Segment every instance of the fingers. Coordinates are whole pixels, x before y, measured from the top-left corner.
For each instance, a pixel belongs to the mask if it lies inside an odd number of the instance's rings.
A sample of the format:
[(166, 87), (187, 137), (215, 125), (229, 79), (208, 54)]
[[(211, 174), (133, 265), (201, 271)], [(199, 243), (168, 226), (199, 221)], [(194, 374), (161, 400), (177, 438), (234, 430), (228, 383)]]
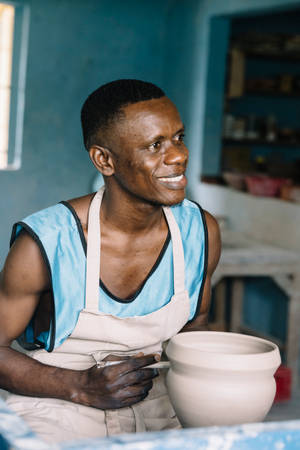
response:
[(156, 362), (160, 359), (159, 355), (155, 354), (151, 354), (149, 355), (145, 355), (131, 358), (127, 361), (122, 362), (117, 365), (112, 367), (113, 370), (120, 375), (123, 375), (130, 372), (135, 371), (148, 365), (152, 364)]
[(124, 355), (125, 356), (119, 355), (115, 355), (111, 354), (107, 356), (103, 359), (104, 362), (109, 361), (119, 361), (128, 360), (132, 358), (133, 357), (137, 357), (142, 356), (145, 354), (142, 352), (137, 352), (139, 353), (130, 356)]
[(122, 399), (120, 399), (120, 404), (121, 402), (122, 406), (129, 405), (133, 404), (142, 400), (147, 397), (153, 385), (152, 380), (151, 381), (144, 384), (137, 385), (133, 385), (122, 390)]
[(106, 399), (106, 407), (103, 409), (115, 409), (120, 408), (125, 406), (129, 406), (142, 400), (146, 398), (150, 390), (153, 386), (152, 380), (148, 380), (139, 384), (127, 386), (121, 386), (123, 387), (112, 391)]
[(127, 373), (119, 377), (114, 384), (115, 386), (120, 387), (124, 386), (124, 387), (136, 384), (142, 384), (147, 381), (151, 380), (159, 375), (159, 373), (157, 369), (141, 369), (131, 372)]
[(153, 383), (152, 380), (151, 380), (141, 384), (137, 385), (133, 385), (126, 387), (123, 388), (122, 392), (122, 396), (128, 398), (134, 397), (136, 396), (143, 395), (149, 392), (149, 390), (153, 387)]
[(96, 366), (87, 369), (87, 375), (85, 387), (85, 392), (88, 397), (88, 401), (85, 401), (85, 404), (94, 406), (101, 409), (112, 409), (124, 407), (142, 401), (148, 394), (153, 385), (153, 378), (159, 375), (158, 369), (152, 368), (145, 367), (154, 363), (161, 358), (159, 355), (150, 354), (152, 355), (142, 355), (132, 357), (128, 360), (120, 362), (117, 364), (99, 368)]

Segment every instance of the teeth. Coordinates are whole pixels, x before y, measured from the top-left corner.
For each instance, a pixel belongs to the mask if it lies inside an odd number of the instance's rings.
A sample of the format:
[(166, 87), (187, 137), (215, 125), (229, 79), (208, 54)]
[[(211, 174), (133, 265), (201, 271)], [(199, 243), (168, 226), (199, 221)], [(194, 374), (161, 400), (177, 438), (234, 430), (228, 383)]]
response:
[(181, 180), (182, 180), (183, 176), (184, 175), (178, 175), (180, 176), (172, 177), (164, 178), (162, 177), (159, 179), (165, 182), (177, 182)]

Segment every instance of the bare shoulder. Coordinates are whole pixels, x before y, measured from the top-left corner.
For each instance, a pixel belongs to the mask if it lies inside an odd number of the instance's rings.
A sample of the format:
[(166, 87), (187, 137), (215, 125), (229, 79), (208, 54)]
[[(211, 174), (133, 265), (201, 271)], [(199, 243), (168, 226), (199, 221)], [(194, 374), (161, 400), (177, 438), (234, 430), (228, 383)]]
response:
[(211, 234), (211, 236), (216, 238), (220, 238), (220, 231), (218, 223), (214, 216), (210, 213), (208, 211), (204, 210), (205, 218), (209, 234)]
[(0, 285), (1, 289), (12, 295), (22, 292), (25, 293), (35, 293), (42, 292), (49, 289), (50, 283), (49, 273), (39, 247), (32, 237), (23, 229), (13, 244), (9, 252), (2, 271), (0, 279)]
[(13, 339), (17, 338), (24, 330), (34, 314), (43, 293), (49, 291), (50, 287), (50, 278), (46, 264), (42, 256), (38, 245), (26, 231), (22, 231), (17, 238), (12, 246), (0, 275), (0, 345), (9, 346)]
[(89, 207), (93, 197), (95, 193), (91, 193), (80, 197), (71, 199), (67, 201), (74, 209), (84, 229), (87, 228), (88, 216)]
[(208, 234), (208, 272), (212, 274), (214, 271), (219, 261), (220, 256), (221, 252), (221, 236), (219, 226), (217, 221), (208, 211), (204, 211), (207, 226)]

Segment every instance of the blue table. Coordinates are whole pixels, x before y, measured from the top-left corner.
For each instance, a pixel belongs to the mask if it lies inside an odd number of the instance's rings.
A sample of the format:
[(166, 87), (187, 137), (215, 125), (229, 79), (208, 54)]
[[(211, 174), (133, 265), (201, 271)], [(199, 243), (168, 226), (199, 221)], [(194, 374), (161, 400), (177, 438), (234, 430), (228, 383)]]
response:
[(120, 435), (111, 438), (93, 439), (70, 442), (59, 445), (49, 445), (38, 438), (28, 427), (23, 420), (12, 412), (0, 398), (0, 450), (42, 450), (46, 449), (79, 450), (88, 450), (92, 449), (103, 450), (161, 450), (166, 449), (189, 450), (247, 450), (251, 449), (260, 450), (289, 450), (300, 449), (300, 420), (290, 421), (249, 424), (240, 426), (199, 428), (169, 431), (163, 432)]

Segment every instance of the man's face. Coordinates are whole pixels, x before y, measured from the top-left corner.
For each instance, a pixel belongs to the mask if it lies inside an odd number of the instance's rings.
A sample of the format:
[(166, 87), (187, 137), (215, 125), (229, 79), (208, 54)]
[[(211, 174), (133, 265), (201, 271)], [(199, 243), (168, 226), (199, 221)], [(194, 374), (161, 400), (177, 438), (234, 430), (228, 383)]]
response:
[(113, 125), (114, 130), (111, 149), (114, 156), (115, 172), (113, 176), (121, 188), (138, 198), (152, 204), (169, 205), (180, 203), (184, 198), (187, 181), (184, 175), (188, 159), (188, 151), (183, 141), (184, 134), (184, 128), (178, 112), (174, 104), (166, 97), (130, 104), (123, 109), (124, 116), (117, 124)]

